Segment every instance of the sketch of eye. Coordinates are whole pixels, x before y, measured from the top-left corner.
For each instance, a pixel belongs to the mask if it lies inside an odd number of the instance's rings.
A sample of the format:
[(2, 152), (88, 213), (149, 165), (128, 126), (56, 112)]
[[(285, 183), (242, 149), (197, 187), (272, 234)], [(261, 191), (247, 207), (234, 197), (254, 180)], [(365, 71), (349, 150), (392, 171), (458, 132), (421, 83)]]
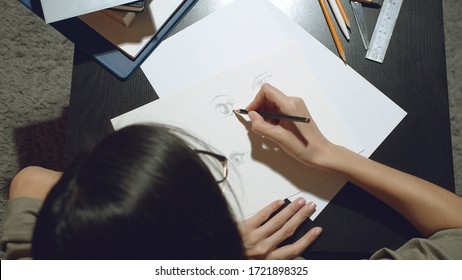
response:
[(245, 163), (246, 162), (245, 158), (245, 154), (246, 156), (247, 152), (233, 152), (229, 155), (229, 159), (233, 164), (233, 165), (237, 166)]
[(216, 111), (225, 117), (232, 115), (233, 113), (234, 100), (232, 96), (224, 95), (219, 95), (212, 99), (211, 103)]
[(257, 76), (254, 80), (252, 84), (252, 90), (260, 89), (262, 85), (268, 82), (267, 80), (272, 77), (273, 73), (269, 71), (267, 71)]

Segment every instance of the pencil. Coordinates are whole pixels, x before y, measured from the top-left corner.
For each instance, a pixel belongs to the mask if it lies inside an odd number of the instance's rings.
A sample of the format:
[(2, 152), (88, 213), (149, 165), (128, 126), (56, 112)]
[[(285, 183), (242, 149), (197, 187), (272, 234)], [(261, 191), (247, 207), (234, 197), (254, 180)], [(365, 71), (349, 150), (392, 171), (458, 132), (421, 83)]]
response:
[(345, 22), (349, 29), (351, 29), (351, 26), (350, 21), (348, 15), (347, 15), (344, 7), (340, 0), (336, 0), (337, 6), (338, 6), (342, 16)]
[(356, 2), (367, 4), (373, 7), (380, 8), (381, 6), (382, 5), (378, 2), (374, 0), (353, 0)]
[[(299, 122), (310, 123), (310, 118), (305, 117), (301, 117), (288, 115), (275, 113), (267, 112), (261, 112), (257, 111), (257, 113), (264, 117), (267, 117), (277, 119), (281, 119)], [(250, 113), (246, 110), (244, 109), (237, 109), (232, 111), (236, 112), (234, 113), (241, 114), (246, 114)]]
[(346, 58), (344, 50), (339, 38), (338, 34), (336, 30), (333, 22), (329, 14), (325, 0), (319, 0), (322, 10), (327, 22), (329, 28), (333, 38), (335, 44), (342, 59), (345, 63), (346, 65)]
[(345, 36), (345, 37), (348, 41), (350, 40), (349, 29), (345, 21), (339, 6), (338, 5), (336, 1), (337, 0), (328, 0), (329, 5), (331, 9), (331, 11), (337, 22), (338, 26), (342, 32)]

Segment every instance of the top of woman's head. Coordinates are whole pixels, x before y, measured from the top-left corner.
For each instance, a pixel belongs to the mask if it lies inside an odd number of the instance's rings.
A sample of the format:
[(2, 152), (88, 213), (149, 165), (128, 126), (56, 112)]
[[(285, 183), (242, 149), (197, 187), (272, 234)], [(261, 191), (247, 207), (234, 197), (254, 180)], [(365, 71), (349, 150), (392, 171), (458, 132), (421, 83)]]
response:
[(124, 128), (108, 136), (88, 152), (77, 158), (64, 173), (61, 179), (52, 190), (44, 203), (37, 222), (33, 240), (33, 257), (39, 259), (220, 259), (235, 259), (244, 257), (242, 243), (228, 206), (214, 178), (203, 162), (182, 136), (189, 137), (177, 129), (158, 125), (137, 125)]

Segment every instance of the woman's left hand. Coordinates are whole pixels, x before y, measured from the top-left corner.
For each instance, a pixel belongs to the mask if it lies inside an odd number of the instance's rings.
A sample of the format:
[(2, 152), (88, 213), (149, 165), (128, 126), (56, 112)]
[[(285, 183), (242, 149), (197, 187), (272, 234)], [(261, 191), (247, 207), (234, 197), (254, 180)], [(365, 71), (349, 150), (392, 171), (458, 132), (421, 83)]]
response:
[(253, 216), (245, 220), (241, 221), (238, 225), (243, 241), (247, 257), (253, 259), (292, 259), (299, 256), (303, 251), (315, 241), (322, 232), (322, 228), (318, 227), (314, 227), (296, 242), (280, 247), (276, 246), (292, 235), (302, 222), (314, 213), (316, 205), (312, 202), (306, 203), (304, 198), (298, 198), (278, 213), (269, 219), (272, 214), (277, 211), (285, 204), (281, 199), (270, 204)]

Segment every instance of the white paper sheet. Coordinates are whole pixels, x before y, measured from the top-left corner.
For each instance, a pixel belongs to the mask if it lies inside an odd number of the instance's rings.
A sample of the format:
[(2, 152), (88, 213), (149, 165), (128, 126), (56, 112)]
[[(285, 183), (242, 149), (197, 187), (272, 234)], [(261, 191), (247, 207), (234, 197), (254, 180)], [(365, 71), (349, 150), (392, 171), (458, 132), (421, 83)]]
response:
[(134, 1), (126, 0), (97, 0), (99, 1), (91, 0), (41, 0), (42, 7), (46, 23), (50, 23), (61, 20), (96, 11), (112, 7), (119, 5), (128, 3)]
[(164, 41), (141, 66), (143, 71), (158, 95), (161, 98), (209, 77), (232, 66), (237, 65), (261, 53), (292, 40), (298, 41), (301, 45), (309, 66), (317, 71), (313, 72), (330, 102), (348, 123), (366, 149), (360, 154), (369, 157), (406, 115), (402, 109), (350, 67), (345, 65), (339, 57), (333, 53), (267, 0), (235, 0), (233, 2)]
[[(368, 158), (407, 114), (403, 110), (350, 67), (345, 65), (339, 58), (269, 2), (265, 0), (236, 0), (230, 4), (164, 41), (142, 65), (141, 68), (161, 99), (197, 83), (270, 50), (281, 46), (294, 39), (301, 45), (307, 63), (331, 107), (349, 126), (365, 149), (360, 153)], [(318, 190), (327, 189), (335, 193), (346, 183), (346, 178), (332, 175)], [(327, 205), (331, 198), (317, 200), (317, 212), (312, 216), (313, 220)], [(297, 193), (289, 197), (306, 196), (310, 200), (314, 195), (309, 193)], [(335, 72), (335, 79), (331, 74)]]
[(132, 24), (128, 27), (124, 27), (109, 17), (99, 12), (90, 13), (80, 16), (80, 19), (104, 37), (131, 58), (135, 58), (144, 48), (150, 41), (157, 32), (167, 21), (183, 2), (185, 0), (147, 0), (145, 10), (141, 13), (137, 14)]
[(159, 97), (168, 95), (197, 82), (205, 79), (226, 69), (239, 64), (269, 50), (284, 44), (290, 40), (267, 8), (273, 6), (266, 1), (241, 0), (243, 1), (235, 1), (165, 40), (156, 49), (141, 66), (143, 71)]
[(168, 124), (180, 127), (192, 133), (225, 155), (229, 160), (230, 169), (228, 181), (236, 197), (229, 195), (230, 191), (225, 191), (228, 200), (233, 207), (235, 213), (243, 212), (240, 218), (248, 216), (259, 210), (274, 200), (291, 196), (303, 190), (310, 194), (308, 200), (320, 205), (329, 200), (339, 191), (338, 187), (330, 188), (323, 185), (324, 181), (329, 181), (332, 175), (307, 167), (289, 156), (272, 142), (259, 136), (251, 131), (250, 124), (245, 118), (236, 116), (232, 110), (245, 107), (254, 97), (263, 83), (268, 82), (290, 95), (302, 97), (311, 107), (310, 113), (325, 136), (333, 142), (360, 153), (362, 148), (346, 123), (336, 115), (327, 102), (312, 72), (308, 67), (298, 43), (292, 42), (282, 47), (237, 66), (174, 94), (150, 103), (116, 118), (112, 122), (116, 130), (131, 124), (155, 122)]

